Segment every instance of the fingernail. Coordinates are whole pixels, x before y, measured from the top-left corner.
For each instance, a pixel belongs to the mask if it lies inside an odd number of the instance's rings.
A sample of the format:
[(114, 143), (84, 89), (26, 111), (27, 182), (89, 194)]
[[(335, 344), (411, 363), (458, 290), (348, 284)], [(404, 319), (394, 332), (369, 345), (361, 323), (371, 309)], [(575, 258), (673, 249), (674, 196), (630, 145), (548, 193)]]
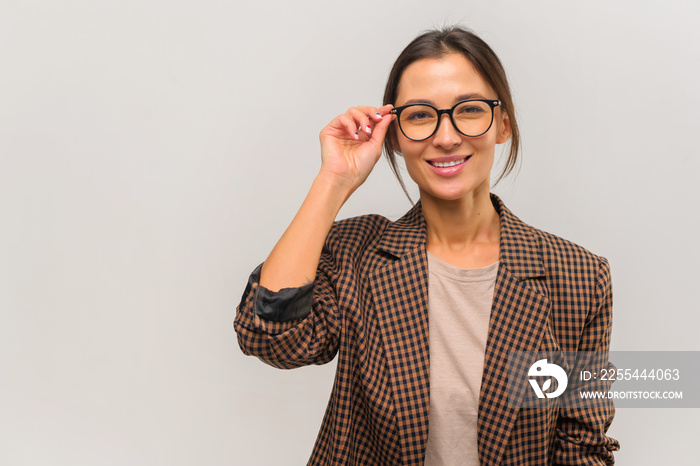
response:
[(358, 127), (358, 131), (361, 131), (362, 129), (361, 125), (359, 126)]
[(371, 129), (370, 125), (366, 125), (366, 131), (368, 134), (371, 133)]
[(377, 118), (382, 118), (382, 115), (378, 112), (375, 114)]
[(356, 140), (360, 138), (359, 137), (358, 132), (355, 132), (354, 135), (354, 137)]

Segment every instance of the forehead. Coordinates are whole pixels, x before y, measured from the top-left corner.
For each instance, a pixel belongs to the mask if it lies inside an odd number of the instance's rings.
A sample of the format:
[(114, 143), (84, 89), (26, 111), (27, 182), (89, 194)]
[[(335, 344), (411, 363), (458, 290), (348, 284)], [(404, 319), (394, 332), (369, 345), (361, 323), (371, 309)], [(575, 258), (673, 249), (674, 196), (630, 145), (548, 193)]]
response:
[(465, 56), (459, 53), (450, 53), (438, 58), (424, 58), (411, 63), (404, 71), (400, 79), (395, 105), (399, 106), (410, 100), (425, 100), (441, 105), (450, 106), (457, 101), (458, 96), (476, 94), (484, 98), (496, 98), (494, 91)]

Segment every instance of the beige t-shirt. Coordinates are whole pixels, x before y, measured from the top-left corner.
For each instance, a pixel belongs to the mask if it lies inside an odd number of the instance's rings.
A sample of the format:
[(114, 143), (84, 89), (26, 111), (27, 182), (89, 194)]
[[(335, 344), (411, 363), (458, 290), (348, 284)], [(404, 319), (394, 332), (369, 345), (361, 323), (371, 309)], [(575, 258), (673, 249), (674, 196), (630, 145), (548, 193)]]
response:
[(498, 266), (498, 262), (482, 268), (464, 269), (450, 265), (428, 252), (429, 276), (430, 409), (429, 414), (429, 434), (424, 465), (431, 466), (439, 465), (446, 466), (455, 465), (464, 466), (479, 465), (477, 445), (477, 427), (478, 405), (488, 327)]

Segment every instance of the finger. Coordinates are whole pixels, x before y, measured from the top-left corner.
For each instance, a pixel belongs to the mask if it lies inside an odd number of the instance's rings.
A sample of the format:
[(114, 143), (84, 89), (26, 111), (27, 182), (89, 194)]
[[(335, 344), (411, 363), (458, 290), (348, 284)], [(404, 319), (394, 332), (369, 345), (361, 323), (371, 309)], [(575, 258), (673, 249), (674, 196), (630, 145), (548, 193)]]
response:
[(379, 108), (375, 107), (363, 107), (363, 108), (371, 121), (372, 125), (381, 121), (382, 114)]
[(357, 140), (359, 139), (359, 135), (356, 122), (352, 118), (345, 114), (338, 116), (338, 120), (342, 127), (345, 128), (351, 138)]
[(371, 108), (372, 112), (370, 115), (373, 123), (372, 127), (374, 127), (377, 123), (381, 122), (384, 116), (389, 114), (393, 108), (391, 104), (376, 108)]
[(378, 108), (376, 113), (375, 114), (375, 118), (376, 116), (378, 122), (382, 120), (380, 119), (385, 115), (390, 114), (391, 110), (394, 108), (392, 104), (388, 104)]
[(357, 107), (354, 107), (358, 110), (368, 118), (370, 125), (372, 125), (377, 122), (381, 121), (382, 116), (391, 110), (379, 108), (372, 106), (361, 106)]
[[(388, 104), (381, 107), (363, 106), (354, 107), (348, 110), (345, 114), (352, 114), (355, 119), (362, 120), (359, 124), (361, 133), (371, 134), (372, 129), (376, 123), (382, 121), (383, 116), (390, 113), (394, 105)], [(369, 125), (369, 132), (367, 126), (367, 125)]]
[(346, 114), (351, 116), (357, 123), (358, 131), (365, 134), (370, 135), (372, 131), (371, 121), (368, 116), (368, 114), (359, 107), (354, 107), (347, 110)]

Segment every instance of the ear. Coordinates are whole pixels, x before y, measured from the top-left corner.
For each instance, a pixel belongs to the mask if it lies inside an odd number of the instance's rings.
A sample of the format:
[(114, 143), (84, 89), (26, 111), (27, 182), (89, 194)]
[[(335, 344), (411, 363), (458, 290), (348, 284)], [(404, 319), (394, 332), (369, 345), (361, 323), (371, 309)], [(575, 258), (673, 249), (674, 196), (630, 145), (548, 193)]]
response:
[(502, 113), (503, 116), (499, 125), (498, 138), (497, 136), (496, 144), (501, 144), (507, 142), (510, 138), (512, 134), (512, 129), (510, 123), (509, 117), (506, 113)]

